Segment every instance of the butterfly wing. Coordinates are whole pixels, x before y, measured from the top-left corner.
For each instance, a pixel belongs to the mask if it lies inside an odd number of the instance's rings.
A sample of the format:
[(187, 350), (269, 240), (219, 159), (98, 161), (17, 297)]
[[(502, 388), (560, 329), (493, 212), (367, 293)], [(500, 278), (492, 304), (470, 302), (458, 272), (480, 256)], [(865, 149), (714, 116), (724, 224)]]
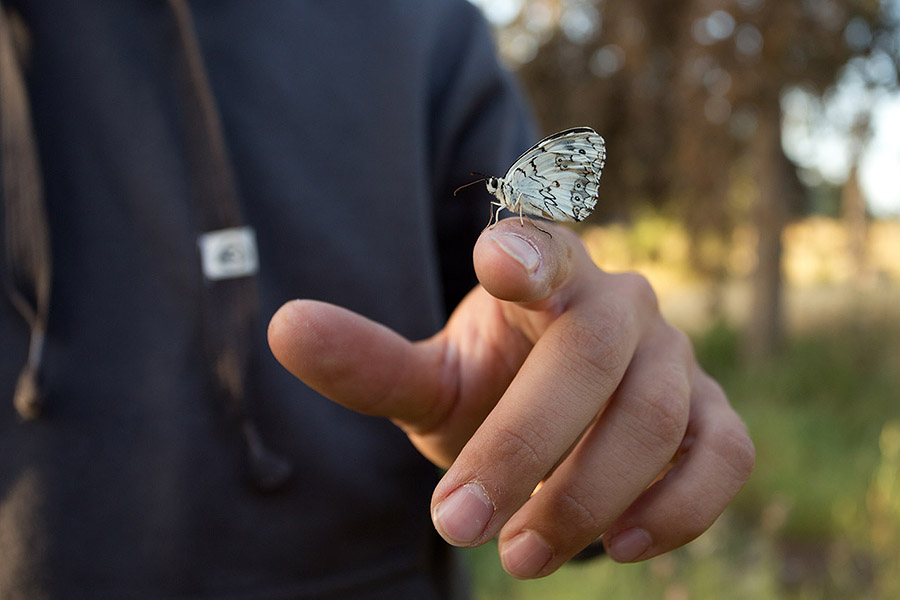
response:
[(600, 174), (605, 164), (606, 153), (604, 138), (588, 127), (579, 127), (560, 132), (543, 139), (527, 151), (512, 165), (504, 178), (509, 199), (512, 203), (521, 202), (523, 212), (557, 221), (570, 222), (582, 221), (592, 212), (598, 200)]

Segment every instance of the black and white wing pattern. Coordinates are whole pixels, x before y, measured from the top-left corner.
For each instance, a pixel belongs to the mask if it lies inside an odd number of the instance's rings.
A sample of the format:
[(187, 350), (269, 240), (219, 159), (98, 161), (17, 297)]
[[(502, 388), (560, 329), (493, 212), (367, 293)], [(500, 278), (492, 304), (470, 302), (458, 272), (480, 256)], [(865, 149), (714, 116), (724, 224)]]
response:
[(598, 200), (600, 175), (605, 164), (606, 151), (604, 138), (589, 127), (577, 127), (554, 134), (542, 140), (523, 154), (510, 168), (503, 179), (497, 182), (497, 188), (494, 193), (502, 206), (515, 213), (526, 213), (561, 222), (578, 222), (587, 218), (595, 207)]

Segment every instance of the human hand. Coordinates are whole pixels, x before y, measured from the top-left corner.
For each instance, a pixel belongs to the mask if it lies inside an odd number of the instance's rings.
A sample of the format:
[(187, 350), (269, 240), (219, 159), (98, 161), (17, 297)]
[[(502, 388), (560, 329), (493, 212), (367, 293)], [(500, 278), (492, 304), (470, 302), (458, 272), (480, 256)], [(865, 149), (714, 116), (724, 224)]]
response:
[(553, 237), (513, 218), (481, 234), (473, 253), (480, 284), (459, 305), (442, 331), (427, 340), (412, 343), (383, 326), (334, 305), (304, 300), (289, 302), (276, 313), (269, 326), (269, 343), (276, 357), (293, 374), (325, 396), (358, 412), (391, 418), (427, 458), (448, 470), (433, 493), (432, 513), (436, 528), (451, 545), (478, 546), (497, 535), (502, 563), (509, 574), (524, 578), (548, 575), (600, 536), (611, 558), (624, 562), (643, 560), (681, 546), (706, 531), (745, 482), (754, 464), (754, 449), (744, 425), (717, 384), (699, 368), (687, 337), (663, 321), (651, 286), (638, 274), (607, 274), (596, 267), (575, 234), (565, 228), (543, 223)]

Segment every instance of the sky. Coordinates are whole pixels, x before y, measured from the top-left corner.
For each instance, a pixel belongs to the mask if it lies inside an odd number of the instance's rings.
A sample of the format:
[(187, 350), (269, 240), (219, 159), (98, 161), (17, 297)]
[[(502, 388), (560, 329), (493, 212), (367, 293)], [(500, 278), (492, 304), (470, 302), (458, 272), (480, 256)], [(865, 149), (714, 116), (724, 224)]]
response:
[[(833, 91), (822, 101), (798, 88), (784, 94), (782, 102), (783, 115), (782, 140), (786, 153), (796, 164), (815, 173), (813, 177), (838, 186), (845, 182), (853, 164), (857, 161), (861, 188), (872, 214), (877, 217), (900, 217), (900, 117), (900, 93), (868, 90), (851, 67), (840, 77)], [(854, 118), (869, 110), (870, 129), (863, 144), (857, 143), (849, 134)]]
[(870, 208), (874, 214), (900, 216), (900, 96), (894, 95), (880, 104), (874, 115), (874, 136), (862, 158), (860, 169), (861, 178)]
[[(860, 68), (870, 73), (887, 67), (876, 60), (865, 64), (857, 64), (845, 71), (834, 90), (823, 102), (800, 89), (785, 92), (782, 107), (784, 112), (783, 143), (786, 154), (808, 174), (806, 181), (813, 183), (818, 179), (838, 186), (846, 180), (856, 156), (858, 160), (860, 183), (872, 214), (877, 217), (900, 217), (900, 93), (872, 92), (863, 85), (858, 75)], [(501, 26), (516, 18), (525, 0), (469, 0), (482, 9), (490, 21)], [(871, 130), (864, 145), (859, 147), (848, 134), (854, 118), (864, 109), (871, 110)], [(886, 0), (893, 6), (900, 6), (900, 0)]]

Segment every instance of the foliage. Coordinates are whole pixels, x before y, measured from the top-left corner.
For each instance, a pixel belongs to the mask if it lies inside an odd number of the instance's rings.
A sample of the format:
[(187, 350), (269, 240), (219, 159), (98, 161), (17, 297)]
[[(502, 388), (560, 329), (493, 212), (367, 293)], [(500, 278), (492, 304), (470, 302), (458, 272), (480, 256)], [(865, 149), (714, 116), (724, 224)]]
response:
[[(605, 135), (611, 147), (603, 187), (605, 217), (627, 217), (640, 201), (677, 206), (688, 224), (720, 231), (742, 215), (729, 214), (730, 184), (737, 171), (753, 169), (745, 160), (762, 132), (761, 122), (780, 122), (782, 94), (797, 87), (819, 95), (827, 94), (843, 70), (852, 64), (872, 85), (895, 86), (898, 57), (898, 9), (891, 1), (861, 0), (694, 0), (676, 3), (653, 0), (523, 0), (517, 17), (499, 28), (500, 47), (518, 70), (547, 132), (580, 123), (591, 124)], [(778, 143), (773, 146), (763, 144), (760, 151), (786, 161)], [(868, 56), (879, 62), (879, 70), (865, 68)]]
[[(895, 0), (692, 0), (683, 3), (654, 0), (519, 0), (519, 14), (499, 28), (500, 47), (519, 67), (519, 72), (547, 132), (579, 124), (592, 125), (606, 136), (610, 149), (596, 219), (629, 221), (636, 207), (655, 206), (677, 215), (689, 232), (689, 258), (693, 268), (712, 280), (724, 279), (721, 262), (708, 260), (710, 246), (726, 243), (740, 225), (755, 229), (753, 320), (745, 335), (746, 352), (759, 356), (775, 351), (782, 340), (781, 232), (790, 219), (816, 203), (807, 201), (797, 171), (782, 148), (782, 99), (798, 88), (808, 96), (827, 96), (843, 73), (853, 69), (865, 86), (895, 88), (900, 57), (900, 6)], [(860, 224), (858, 239), (864, 233), (865, 205), (860, 194), (843, 193), (841, 203), (848, 220)], [(866, 107), (858, 107), (844, 131), (849, 137), (865, 137), (868, 126)]]
[(887, 423), (882, 430), (879, 442), (881, 453), (881, 461), (873, 477), (867, 499), (871, 541), (876, 564), (875, 588), (881, 597), (900, 598), (900, 420), (894, 420)]

